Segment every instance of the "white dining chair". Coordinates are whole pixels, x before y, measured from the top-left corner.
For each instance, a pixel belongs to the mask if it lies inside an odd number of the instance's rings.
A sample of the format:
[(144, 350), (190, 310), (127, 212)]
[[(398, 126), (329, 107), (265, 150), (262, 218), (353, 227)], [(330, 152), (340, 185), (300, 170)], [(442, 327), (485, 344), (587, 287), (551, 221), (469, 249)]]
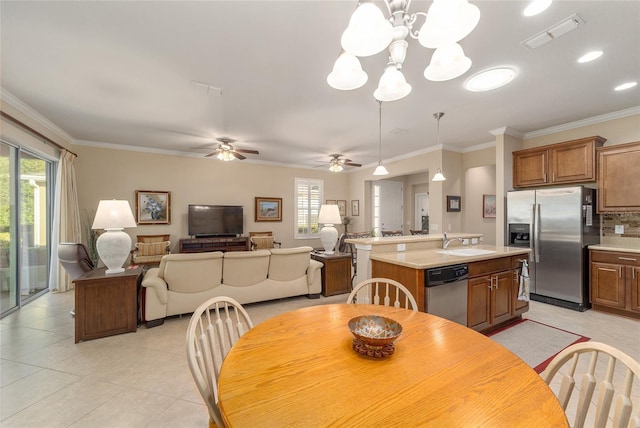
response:
[(230, 349), (245, 332), (254, 327), (248, 314), (241, 304), (229, 297), (221, 296), (209, 299), (198, 307), (191, 317), (186, 334), (186, 348), (189, 367), (197, 387), (207, 406), (210, 417), (209, 426), (225, 427), (218, 406), (218, 390), (217, 381), (223, 361)]
[[(540, 376), (550, 387), (555, 382), (556, 374), (560, 383), (557, 395), (561, 405), (567, 414), (575, 412), (575, 419), (571, 425), (575, 428), (584, 427), (590, 408), (592, 412), (588, 426), (599, 427), (612, 426), (617, 428), (640, 427), (640, 409), (636, 397), (631, 397), (634, 381), (637, 389), (640, 378), (640, 363), (618, 349), (606, 344), (588, 341), (572, 345), (557, 354)], [(578, 394), (577, 403), (573, 400), (570, 412), (566, 412), (574, 389)], [(598, 388), (597, 399), (593, 399), (595, 389)], [(597, 362), (601, 359), (599, 367)]]
[(384, 278), (371, 278), (359, 283), (354, 287), (347, 300), (347, 303), (359, 303), (389, 306), (393, 303), (393, 307), (402, 307), (418, 311), (418, 306), (416, 300), (408, 289), (400, 283), (392, 279)]

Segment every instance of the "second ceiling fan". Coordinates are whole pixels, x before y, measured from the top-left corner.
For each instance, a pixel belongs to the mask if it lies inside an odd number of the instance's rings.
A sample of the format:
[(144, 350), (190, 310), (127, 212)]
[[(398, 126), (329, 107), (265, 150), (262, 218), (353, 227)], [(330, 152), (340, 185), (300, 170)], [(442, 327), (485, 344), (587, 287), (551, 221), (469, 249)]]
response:
[(361, 167), (363, 165), (352, 162), (350, 159), (343, 159), (341, 154), (330, 154), (331, 159), (328, 164), (329, 166), (329, 170), (333, 172), (339, 172), (343, 170), (343, 166)]
[(236, 140), (226, 137), (220, 137), (216, 139), (219, 143), (216, 150), (204, 156), (207, 157), (215, 156), (219, 159), (225, 161), (230, 161), (234, 159), (244, 160), (246, 157), (240, 153), (253, 154), (257, 155), (260, 153), (256, 150), (253, 150), (234, 148), (233, 144)]

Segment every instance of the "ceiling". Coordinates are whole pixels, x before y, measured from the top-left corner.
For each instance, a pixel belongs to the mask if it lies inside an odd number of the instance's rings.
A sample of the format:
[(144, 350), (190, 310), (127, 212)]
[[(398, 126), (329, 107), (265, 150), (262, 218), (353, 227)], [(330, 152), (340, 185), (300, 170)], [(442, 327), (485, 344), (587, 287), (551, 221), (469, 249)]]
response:
[[(340, 91), (330, 88), (325, 80), (340, 52), (340, 37), (357, 2), (347, 1), (24, 1), (1, 1), (1, 87), (62, 129), (80, 144), (94, 144), (202, 156), (212, 151), (216, 137), (227, 136), (237, 139), (236, 148), (259, 150), (260, 155), (247, 155), (247, 159), (313, 168), (333, 153), (342, 153), (354, 162), (369, 165), (378, 162), (378, 105), (372, 95), (388, 58), (384, 52), (361, 60), (370, 81), (355, 91)], [(523, 134), (640, 106), (640, 87), (616, 93), (612, 88), (623, 82), (640, 79), (640, 1), (556, 1), (539, 16), (526, 18), (521, 14), (528, 1), (473, 1), (481, 10), (480, 24), (460, 43), (474, 64), (464, 76), (445, 82), (430, 82), (422, 76), (433, 52), (411, 38), (403, 71), (414, 91), (404, 99), (382, 104), (382, 158), (388, 160), (426, 151), (437, 145), (435, 112), (445, 112), (440, 122), (440, 141), (448, 149), (463, 150), (496, 140), (490, 131), (504, 126)], [(472, 93), (462, 88), (464, 80), (481, 70), (500, 65), (511, 65), (520, 72), (511, 84), (490, 92)], [(583, 26), (533, 51), (520, 43), (575, 13), (586, 22)], [(577, 58), (592, 49), (604, 50), (604, 55), (593, 63), (577, 64)], [(413, 1), (409, 12), (426, 11), (431, 2)], [(192, 82), (201, 82), (223, 90), (208, 90)]]

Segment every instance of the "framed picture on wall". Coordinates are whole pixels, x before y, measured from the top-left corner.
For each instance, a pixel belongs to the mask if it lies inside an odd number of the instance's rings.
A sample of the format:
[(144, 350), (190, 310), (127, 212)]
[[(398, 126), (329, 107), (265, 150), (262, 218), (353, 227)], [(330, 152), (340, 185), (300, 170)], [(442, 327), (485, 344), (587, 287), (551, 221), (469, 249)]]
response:
[(346, 200), (337, 200), (337, 204), (339, 209), (340, 216), (342, 217), (346, 216), (346, 204), (347, 204)]
[(447, 212), (460, 212), (461, 210), (461, 197), (459, 196), (447, 196)]
[(496, 195), (483, 195), (483, 218), (496, 218)]
[(136, 221), (138, 225), (153, 224), (170, 224), (171, 205), (170, 202), (170, 192), (166, 191), (158, 191), (136, 190)]
[(335, 200), (331, 200), (327, 199), (325, 204), (328, 205), (336, 205), (337, 203), (337, 201)]
[(255, 197), (255, 222), (278, 222), (282, 221), (282, 198)]
[(352, 200), (351, 203), (352, 216), (359, 216), (359, 200)]

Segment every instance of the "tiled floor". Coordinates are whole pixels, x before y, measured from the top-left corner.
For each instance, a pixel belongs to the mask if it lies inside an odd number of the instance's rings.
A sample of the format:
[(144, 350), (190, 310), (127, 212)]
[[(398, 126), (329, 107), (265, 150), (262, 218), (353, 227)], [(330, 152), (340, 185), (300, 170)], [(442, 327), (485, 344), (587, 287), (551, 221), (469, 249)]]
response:
[[(74, 320), (68, 314), (73, 305), (73, 293), (54, 294), (50, 293), (0, 321), (1, 365), (0, 426), (8, 427), (206, 427), (208, 415), (189, 373), (185, 356), (185, 332), (189, 317), (173, 318), (160, 327), (149, 329), (142, 327), (135, 333), (121, 335), (74, 344)], [(581, 313), (532, 301), (526, 317), (608, 343), (640, 361), (640, 322), (593, 311)], [(311, 304), (343, 302), (346, 296), (336, 296), (327, 299), (311, 300), (303, 298), (288, 299), (276, 305), (249, 305), (248, 309), (255, 325), (277, 312)]]

